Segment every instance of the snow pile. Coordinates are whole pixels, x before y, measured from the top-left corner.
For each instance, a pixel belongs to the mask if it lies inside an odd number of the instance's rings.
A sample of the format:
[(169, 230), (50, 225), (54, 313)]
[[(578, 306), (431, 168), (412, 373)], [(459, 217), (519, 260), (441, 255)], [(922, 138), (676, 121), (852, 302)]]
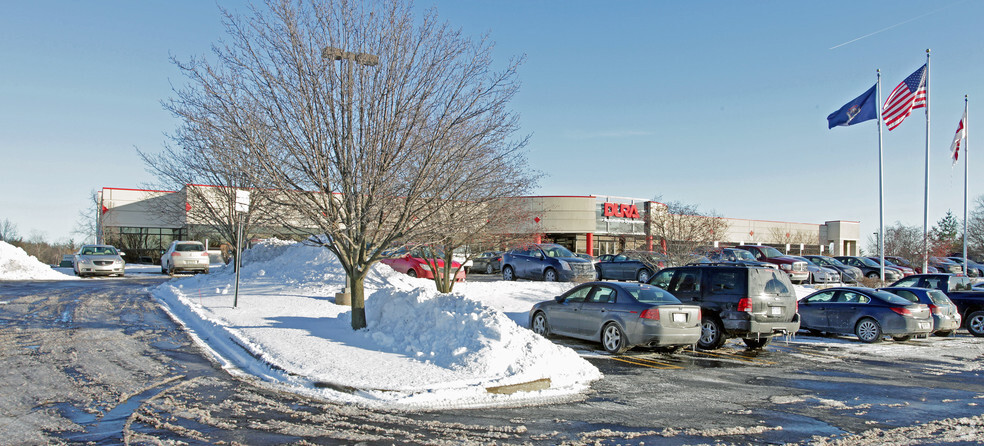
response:
[[(272, 240), (245, 251), (238, 298), (234, 296), (234, 273), (231, 267), (213, 269), (213, 273), (173, 280), (155, 289), (154, 294), (174, 316), (188, 327), (230, 370), (291, 386), (295, 391), (341, 401), (404, 407), (468, 407), (518, 403), (572, 396), (586, 389), (590, 382), (601, 377), (601, 372), (570, 349), (556, 345), (524, 328), (531, 303), (549, 299), (569, 288), (570, 284), (511, 283), (501, 287), (462, 283), (450, 294), (437, 294), (432, 281), (410, 278), (378, 263), (365, 279), (367, 330), (351, 330), (351, 307), (334, 304), (333, 296), (344, 289), (346, 276), (336, 257), (324, 248)], [(517, 393), (500, 394), (489, 391), (491, 387), (536, 384)]]
[(41, 262), (36, 258), (28, 254), (22, 249), (0, 240), (0, 280), (63, 280), (72, 279), (73, 277), (53, 270), (50, 266)]

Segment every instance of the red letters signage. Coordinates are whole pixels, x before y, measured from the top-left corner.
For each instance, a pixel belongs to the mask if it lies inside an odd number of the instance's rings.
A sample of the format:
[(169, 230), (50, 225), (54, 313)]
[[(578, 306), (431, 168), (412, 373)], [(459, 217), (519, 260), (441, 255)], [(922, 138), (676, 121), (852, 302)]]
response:
[(636, 219), (641, 218), (636, 205), (632, 204), (607, 203), (607, 201), (604, 205), (604, 210), (603, 215), (606, 217), (612, 217), (632, 218)]

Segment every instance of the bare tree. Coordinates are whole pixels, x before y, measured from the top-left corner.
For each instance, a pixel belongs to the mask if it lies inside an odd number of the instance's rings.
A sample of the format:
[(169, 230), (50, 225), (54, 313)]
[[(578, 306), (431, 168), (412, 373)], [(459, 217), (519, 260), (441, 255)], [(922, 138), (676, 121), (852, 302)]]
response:
[(79, 210), (75, 226), (72, 233), (81, 237), (84, 244), (86, 240), (96, 241), (98, 236), (99, 229), (99, 215), (101, 215), (99, 192), (95, 190), (90, 190), (86, 207)]
[(664, 209), (659, 208), (651, 215), (654, 240), (658, 240), (661, 246), (665, 247), (667, 259), (671, 264), (682, 264), (689, 263), (693, 258), (693, 253), (697, 250), (711, 245), (727, 231), (729, 224), (720, 216), (713, 212), (706, 213), (699, 210), (697, 205), (678, 202), (667, 203)]
[(973, 209), (968, 217), (967, 225), (968, 252), (975, 256), (980, 256), (984, 255), (984, 194), (976, 198)]
[(15, 242), (20, 240), (16, 226), (13, 222), (6, 218), (2, 219), (4, 220), (0, 220), (0, 241), (11, 243)]
[(417, 20), (410, 5), (401, 1), (373, 2), (268, 0), (263, 8), (253, 8), (247, 17), (224, 13), (228, 41), (213, 47), (213, 59), (198, 58), (176, 63), (192, 84), (170, 103), (178, 116), (215, 134), (215, 140), (232, 139), (236, 144), (211, 145), (215, 158), (229, 157), (247, 173), (251, 185), (277, 190), (271, 199), (280, 211), (275, 213), (280, 223), (310, 236), (309, 240), (334, 252), (347, 273), (352, 300), (352, 325), (355, 330), (366, 326), (363, 280), (387, 247), (417, 239), (434, 215), (440, 215), (467, 190), (501, 168), (517, 173), (516, 182), (524, 182), (525, 164), (521, 151), (527, 139), (510, 140), (518, 128), (517, 118), (506, 106), (518, 90), (518, 60), (510, 61), (499, 73), (491, 70), (492, 45), (485, 39), (473, 42), (439, 21), (433, 11)]
[[(907, 226), (900, 222), (895, 222), (894, 224), (885, 227), (885, 256), (900, 256), (915, 264), (921, 264), (923, 244), (922, 228), (914, 226)], [(879, 253), (878, 240), (877, 233), (867, 237), (867, 251), (876, 257)]]

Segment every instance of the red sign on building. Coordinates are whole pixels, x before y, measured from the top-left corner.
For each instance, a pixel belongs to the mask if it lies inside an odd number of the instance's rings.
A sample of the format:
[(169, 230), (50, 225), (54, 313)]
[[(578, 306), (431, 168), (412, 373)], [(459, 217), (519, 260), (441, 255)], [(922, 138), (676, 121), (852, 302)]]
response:
[(631, 218), (636, 219), (641, 218), (636, 205), (630, 204), (610, 203), (606, 202), (604, 205), (604, 210), (603, 215), (607, 217), (615, 216), (613, 217)]

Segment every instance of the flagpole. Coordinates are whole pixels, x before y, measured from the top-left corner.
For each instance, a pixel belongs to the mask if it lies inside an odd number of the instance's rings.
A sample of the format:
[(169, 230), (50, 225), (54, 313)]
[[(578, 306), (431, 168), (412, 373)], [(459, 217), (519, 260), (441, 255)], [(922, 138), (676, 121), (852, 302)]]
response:
[(968, 180), (969, 162), (968, 158), (969, 134), (969, 111), (968, 96), (965, 94), (965, 109), (963, 126), (964, 138), (964, 161), (965, 165), (964, 194), (964, 223), (963, 246), (964, 272), (965, 276), (969, 276), (968, 259), (968, 210)]
[[(883, 162), (883, 142), (881, 105), (877, 107), (877, 112), (876, 116), (877, 120), (879, 149), (878, 151), (879, 157), (879, 237), (878, 242), (879, 246), (880, 266), (880, 281), (885, 282), (885, 266), (884, 207), (883, 203), (884, 199)], [(877, 69), (876, 90), (876, 104), (881, 104), (880, 81), (880, 69)]]
[(923, 248), (923, 261), (922, 270), (925, 274), (928, 270), (929, 245), (928, 234), (928, 206), (929, 184), (930, 162), (930, 49), (927, 49), (926, 78), (925, 84), (926, 92), (925, 106), (926, 110), (926, 142), (925, 165), (924, 205)]

